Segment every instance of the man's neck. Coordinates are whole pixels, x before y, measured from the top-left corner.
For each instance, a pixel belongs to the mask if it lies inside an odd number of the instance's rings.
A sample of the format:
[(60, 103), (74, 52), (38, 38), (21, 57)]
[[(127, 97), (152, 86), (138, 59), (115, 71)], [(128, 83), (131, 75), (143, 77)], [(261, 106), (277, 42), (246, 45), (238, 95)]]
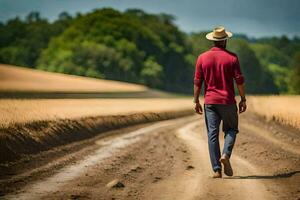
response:
[(226, 49), (226, 46), (220, 45), (214, 45), (214, 47), (221, 48), (222, 49)]

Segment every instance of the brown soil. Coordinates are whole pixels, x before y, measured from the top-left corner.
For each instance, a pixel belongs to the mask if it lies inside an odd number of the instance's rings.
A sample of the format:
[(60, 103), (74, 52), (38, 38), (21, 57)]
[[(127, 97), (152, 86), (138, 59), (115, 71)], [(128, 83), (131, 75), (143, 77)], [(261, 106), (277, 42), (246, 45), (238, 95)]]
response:
[[(97, 137), (58, 148), (52, 151), (38, 155), (33, 159), (28, 160), (26, 165), (19, 163), (14, 166), (14, 174), (8, 174), (1, 179), (0, 186), (3, 198), (8, 199), (141, 199), (255, 199), (300, 199), (300, 173), (299, 132), (289, 128), (280, 126), (274, 123), (267, 123), (255, 115), (246, 113), (241, 115), (240, 122), (240, 131), (231, 161), (234, 169), (234, 177), (228, 177), (224, 175), (223, 179), (211, 179), (212, 173), (209, 160), (207, 146), (207, 139), (202, 116), (197, 115), (130, 127), (109, 132)], [(113, 180), (117, 180), (115, 185), (111, 187), (106, 186)]]
[[(192, 110), (176, 110), (178, 111), (152, 112), (144, 112), (132, 114), (86, 117), (74, 119), (65, 119), (38, 121), (29, 122), (24, 124), (22, 123), (13, 124), (5, 128), (0, 128), (0, 165), (0, 169), (7, 164), (18, 159), (27, 159), (27, 155), (33, 154), (50, 149), (56, 146), (67, 144), (71, 142), (77, 141), (95, 136), (96, 135), (105, 131), (127, 126), (137, 124), (173, 118), (192, 114)], [(0, 170), (0, 176), (4, 173)]]

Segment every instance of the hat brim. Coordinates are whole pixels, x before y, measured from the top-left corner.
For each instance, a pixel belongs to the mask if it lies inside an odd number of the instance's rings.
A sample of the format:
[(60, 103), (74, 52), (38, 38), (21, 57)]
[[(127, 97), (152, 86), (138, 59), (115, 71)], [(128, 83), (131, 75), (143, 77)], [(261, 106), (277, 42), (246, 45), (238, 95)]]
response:
[(231, 38), (233, 34), (231, 32), (227, 31), (225, 31), (227, 35), (226, 37), (222, 38), (217, 38), (213, 37), (213, 32), (211, 32), (207, 34), (206, 35), (206, 39), (213, 41), (220, 41), (225, 40)]

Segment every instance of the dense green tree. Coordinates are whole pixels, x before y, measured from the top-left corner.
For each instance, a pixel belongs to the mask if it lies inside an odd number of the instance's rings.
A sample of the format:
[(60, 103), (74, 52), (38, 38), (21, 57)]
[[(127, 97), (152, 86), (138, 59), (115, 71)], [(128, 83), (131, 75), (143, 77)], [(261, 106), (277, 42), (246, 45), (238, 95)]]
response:
[(253, 43), (255, 44), (251, 44), (250, 46), (255, 53), (257, 57), (262, 63), (262, 64), (266, 65), (270, 64), (270, 63), (279, 65), (284, 67), (288, 67), (290, 62), (289, 57), (285, 54), (284, 54), (279, 50), (273, 46), (272, 46), (269, 44)]
[[(130, 9), (123, 12), (108, 8), (95, 10), (86, 14), (77, 13), (75, 18), (63, 11), (56, 21), (50, 22), (40, 16), (38, 12), (30, 12), (25, 19), (15, 18), (0, 24), (0, 63), (4, 63), (30, 67), (56, 72), (139, 83), (155, 88), (164, 90), (192, 94), (194, 69), (197, 56), (212, 47), (213, 43), (205, 38), (206, 32), (188, 34), (181, 32), (174, 23), (175, 17), (167, 14), (150, 14), (138, 9)], [(235, 38), (228, 41), (228, 47), (239, 56), (242, 70), (246, 77), (246, 86), (249, 93), (276, 93), (298, 92), (297, 87), (299, 75), (297, 54), (300, 50), (300, 39), (296, 37), (291, 39), (284, 36), (268, 38), (250, 39), (245, 35), (235, 34)]]
[(205, 36), (206, 36), (207, 32), (200, 32), (198, 33), (192, 33), (187, 39), (188, 44), (192, 47), (192, 52), (194, 56), (194, 60), (195, 59), (199, 56), (198, 55), (206, 51), (213, 46), (213, 43), (211, 41), (207, 40)]
[(268, 44), (255, 43), (250, 45), (251, 49), (255, 52), (256, 55), (263, 67), (273, 75), (274, 81), (280, 93), (287, 93), (288, 91), (288, 83), (290, 76), (290, 60), (289, 56), (288, 56), (269, 44)]
[(299, 52), (295, 53), (295, 54), (292, 62), (293, 72), (291, 76), (290, 83), (290, 91), (294, 94), (300, 94), (300, 52)]
[[(39, 68), (54, 71), (89, 76), (82, 71), (92, 71), (93, 73), (105, 78), (146, 84), (151, 87), (172, 91), (189, 93), (191, 92), (192, 74), (191, 68), (186, 60), (186, 56), (189, 52), (185, 42), (185, 35), (179, 31), (172, 21), (172, 16), (162, 14), (160, 15), (153, 15), (147, 14), (140, 10), (129, 10), (124, 13), (111, 9), (101, 9), (75, 19), (70, 26), (60, 35), (50, 41), (48, 48), (44, 50), (38, 62)], [(71, 68), (81, 69), (76, 70)]]
[(67, 18), (61, 19), (51, 24), (45, 19), (41, 18), (39, 12), (31, 12), (26, 16), (25, 20), (21, 20), (17, 18), (10, 20), (4, 25), (0, 27), (0, 62), (5, 63), (18, 65), (23, 66), (31, 67), (35, 67), (37, 59), (38, 59), (42, 49), (46, 48), (51, 38), (59, 34), (67, 27), (68, 23), (71, 19)]
[(297, 51), (300, 51), (300, 43), (297, 37), (296, 37), (293, 39), (289, 39), (289, 38), (285, 36), (280, 36), (282, 37), (277, 37), (261, 38), (256, 40), (256, 43), (267, 44), (268, 44), (274, 47), (282, 53), (280, 54), (283, 54), (289, 56), (289, 57), (294, 55)]
[(157, 63), (152, 57), (150, 57), (144, 62), (144, 66), (141, 72), (141, 74), (142, 82), (146, 85), (150, 86), (151, 87), (161, 88), (162, 86), (163, 74), (163, 70), (162, 66)]
[(239, 58), (241, 69), (245, 76), (247, 92), (252, 93), (250, 94), (257, 93), (278, 93), (278, 90), (273, 80), (274, 80), (272, 74), (268, 72), (268, 70), (263, 67), (253, 51), (245, 40), (239, 39), (234, 39), (229, 42), (229, 49), (237, 54)]

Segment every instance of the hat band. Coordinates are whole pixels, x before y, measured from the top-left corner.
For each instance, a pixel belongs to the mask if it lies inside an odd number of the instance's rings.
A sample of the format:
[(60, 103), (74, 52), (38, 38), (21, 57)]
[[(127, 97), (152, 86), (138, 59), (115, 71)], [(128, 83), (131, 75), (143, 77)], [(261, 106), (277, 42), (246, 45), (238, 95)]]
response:
[(217, 37), (214, 35), (213, 34), (213, 38), (220, 39), (226, 38), (228, 35), (223, 36), (221, 37)]

